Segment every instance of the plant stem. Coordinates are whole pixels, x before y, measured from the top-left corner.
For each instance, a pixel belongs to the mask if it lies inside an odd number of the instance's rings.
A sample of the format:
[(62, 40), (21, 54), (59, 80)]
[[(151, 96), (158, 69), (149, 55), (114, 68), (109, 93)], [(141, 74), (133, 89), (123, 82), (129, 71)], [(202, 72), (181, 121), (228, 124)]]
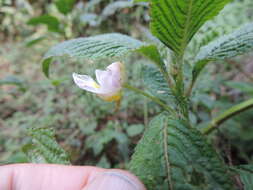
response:
[(217, 117), (212, 120), (211, 121), (206, 128), (205, 127), (202, 131), (203, 134), (207, 135), (213, 131), (214, 130), (218, 128), (220, 124), (221, 124), (232, 117), (240, 113), (249, 109), (253, 108), (253, 98), (250, 99), (241, 103), (237, 105), (233, 106), (221, 114)]
[(179, 106), (179, 110), (183, 117), (187, 118), (188, 119), (189, 106), (187, 97), (185, 95), (184, 76), (183, 67), (184, 63), (183, 54), (175, 59), (175, 74), (174, 78), (175, 82), (174, 95), (176, 99)]
[(158, 66), (160, 71), (163, 75), (167, 82), (170, 89), (172, 89), (174, 85), (173, 82), (170, 77), (167, 71), (166, 71), (160, 66)]
[(171, 108), (165, 104), (159, 99), (143, 91), (128, 84), (125, 84), (122, 86), (128, 89), (144, 96), (150, 99), (160, 105), (162, 108), (170, 113), (175, 115), (175, 111)]
[(191, 82), (188, 89), (187, 90), (185, 94), (186, 98), (187, 97), (191, 96), (191, 94), (195, 81), (196, 80), (191, 80)]

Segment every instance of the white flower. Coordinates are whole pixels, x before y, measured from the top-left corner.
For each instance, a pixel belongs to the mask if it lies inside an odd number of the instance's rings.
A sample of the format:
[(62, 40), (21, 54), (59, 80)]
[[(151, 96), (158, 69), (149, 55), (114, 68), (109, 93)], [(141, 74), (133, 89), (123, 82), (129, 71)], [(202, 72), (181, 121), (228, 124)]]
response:
[(104, 100), (109, 101), (119, 101), (121, 98), (121, 91), (123, 82), (124, 74), (123, 64), (120, 62), (115, 62), (108, 66), (105, 71), (101, 70), (97, 70), (95, 71), (97, 82), (93, 80), (90, 76), (86, 75), (81, 75), (74, 73), (73, 74), (73, 78), (75, 83), (79, 88), (92, 92), (96, 94)]

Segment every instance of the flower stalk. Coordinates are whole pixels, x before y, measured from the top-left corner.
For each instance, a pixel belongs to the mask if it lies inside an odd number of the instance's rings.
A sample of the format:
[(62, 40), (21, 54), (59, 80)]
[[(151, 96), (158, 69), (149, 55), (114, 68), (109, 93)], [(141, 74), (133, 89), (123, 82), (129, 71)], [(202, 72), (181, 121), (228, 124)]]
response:
[(165, 104), (159, 99), (143, 91), (128, 84), (123, 84), (123, 88), (124, 87), (128, 89), (144, 96), (148, 98), (156, 103), (162, 107), (162, 108), (170, 113), (175, 115), (176, 114), (174, 110), (170, 107)]

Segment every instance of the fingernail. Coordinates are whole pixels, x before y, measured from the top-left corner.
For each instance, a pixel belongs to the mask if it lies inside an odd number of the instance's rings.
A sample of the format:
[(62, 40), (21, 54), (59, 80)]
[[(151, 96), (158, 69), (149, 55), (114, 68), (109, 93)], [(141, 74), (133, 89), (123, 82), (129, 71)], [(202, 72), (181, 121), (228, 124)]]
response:
[(142, 184), (130, 177), (120, 172), (105, 172), (100, 176), (94, 179), (85, 189), (86, 190), (144, 190), (144, 188)]

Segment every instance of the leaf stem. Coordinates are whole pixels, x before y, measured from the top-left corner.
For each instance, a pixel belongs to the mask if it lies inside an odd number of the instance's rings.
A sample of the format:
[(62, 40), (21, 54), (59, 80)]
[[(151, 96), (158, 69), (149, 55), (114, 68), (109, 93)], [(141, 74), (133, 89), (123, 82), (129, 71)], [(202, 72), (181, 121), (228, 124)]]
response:
[(144, 96), (150, 99), (160, 105), (162, 108), (170, 113), (175, 115), (175, 111), (170, 107), (165, 104), (159, 99), (143, 91), (128, 84), (125, 84), (122, 86), (128, 89)]
[(240, 113), (249, 109), (253, 108), (253, 98), (250, 99), (245, 101), (241, 103), (234, 106), (233, 106), (221, 114), (217, 117), (212, 120), (211, 121), (207, 126), (207, 127), (202, 130), (202, 133), (206, 135), (207, 135), (213, 131), (214, 130), (218, 128), (220, 124), (221, 124), (232, 117)]
[(165, 71), (163, 67), (157, 64), (156, 64), (158, 67), (160, 71), (163, 75), (167, 82), (170, 89), (172, 89), (174, 85), (173, 82), (170, 77), (167, 71)]
[(195, 83), (195, 80), (191, 80), (191, 82), (185, 94), (186, 98), (187, 97), (191, 96), (191, 94), (193, 87)]

